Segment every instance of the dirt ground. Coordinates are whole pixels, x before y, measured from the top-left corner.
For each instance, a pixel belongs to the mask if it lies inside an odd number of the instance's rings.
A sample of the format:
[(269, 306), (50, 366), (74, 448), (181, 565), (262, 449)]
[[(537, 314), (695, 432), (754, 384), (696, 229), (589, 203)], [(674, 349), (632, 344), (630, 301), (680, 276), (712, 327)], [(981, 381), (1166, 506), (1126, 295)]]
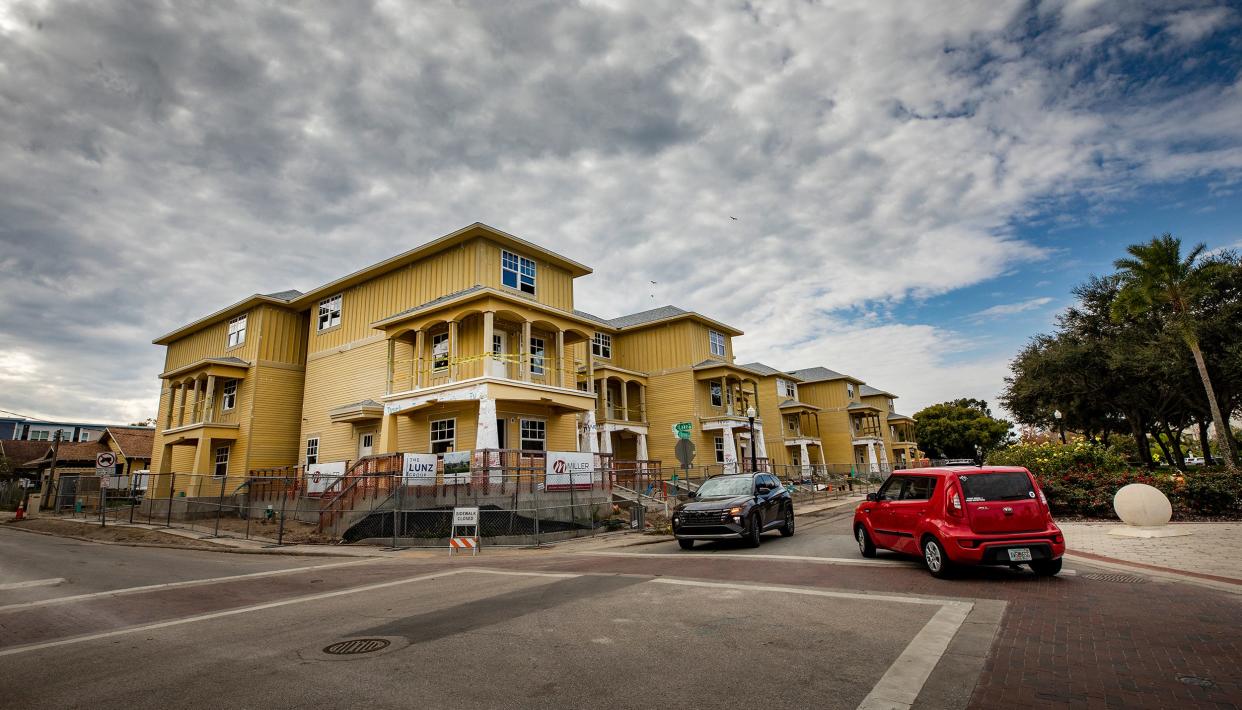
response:
[(147, 529), (114, 526), (100, 527), (98, 522), (87, 522), (48, 518), (36, 518), (19, 521), (9, 521), (3, 524), (9, 527), (106, 542), (142, 543), (168, 545), (199, 549), (219, 549), (218, 545), (194, 539)]
[[(283, 536), (283, 543), (329, 543), (334, 542), (332, 537), (318, 532), (314, 524), (286, 519)], [(277, 539), (279, 528), (278, 523), (255, 519), (250, 521), (249, 533), (252, 538)], [(232, 537), (245, 537), (247, 530), (247, 521), (244, 519), (224, 517), (219, 522), (220, 534)], [(214, 529), (216, 520), (197, 521), (195, 529)]]

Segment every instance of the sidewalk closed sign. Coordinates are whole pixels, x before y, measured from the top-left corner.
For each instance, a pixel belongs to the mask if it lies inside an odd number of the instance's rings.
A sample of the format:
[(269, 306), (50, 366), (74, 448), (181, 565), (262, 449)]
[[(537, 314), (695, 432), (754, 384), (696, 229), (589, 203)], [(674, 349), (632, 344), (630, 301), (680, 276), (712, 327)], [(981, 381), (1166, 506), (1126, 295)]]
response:
[(453, 526), (468, 526), (473, 527), (478, 525), (479, 515), (479, 507), (456, 507), (453, 511)]
[(402, 477), (403, 485), (410, 486), (436, 486), (437, 455), (433, 454), (405, 453), (403, 457), (402, 468)]
[(546, 452), (546, 490), (551, 491), (577, 489), (591, 489), (593, 482), (600, 482), (599, 473), (594, 470), (594, 454), (587, 452)]

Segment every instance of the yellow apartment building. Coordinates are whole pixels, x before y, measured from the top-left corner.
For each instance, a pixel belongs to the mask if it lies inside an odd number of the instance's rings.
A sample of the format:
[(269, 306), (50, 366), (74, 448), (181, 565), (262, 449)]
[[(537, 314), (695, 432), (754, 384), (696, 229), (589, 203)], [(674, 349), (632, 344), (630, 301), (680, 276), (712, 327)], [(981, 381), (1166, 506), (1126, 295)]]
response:
[(903, 468), (922, 457), (915, 442), (914, 427), (915, 421), (910, 417), (896, 412), (895, 405), (896, 395), (864, 384), (859, 389), (860, 397), (863, 404), (873, 409), (867, 410), (867, 425), (870, 429), (872, 421), (879, 423), (883, 440), (883, 450), (887, 452), (888, 460), (894, 466)]
[[(154, 340), (166, 349), (152, 471), (198, 474), (181, 489), (188, 495), (213, 495), (223, 477), (240, 477), (256, 469), (353, 461), (380, 453), (476, 450), (573, 450), (599, 452), (619, 463), (676, 465), (674, 424), (691, 422), (698, 464), (717, 464), (734, 471), (752, 456), (781, 465), (852, 461), (857, 444), (844, 411), (856, 403), (861, 382), (822, 368), (785, 373), (760, 364), (736, 365), (731, 341), (743, 331), (703, 315), (669, 306), (607, 320), (574, 308), (574, 280), (592, 273), (589, 267), (512, 235), (477, 223), (311, 290), (256, 294)], [(755, 438), (751, 442), (748, 410), (754, 408)]]

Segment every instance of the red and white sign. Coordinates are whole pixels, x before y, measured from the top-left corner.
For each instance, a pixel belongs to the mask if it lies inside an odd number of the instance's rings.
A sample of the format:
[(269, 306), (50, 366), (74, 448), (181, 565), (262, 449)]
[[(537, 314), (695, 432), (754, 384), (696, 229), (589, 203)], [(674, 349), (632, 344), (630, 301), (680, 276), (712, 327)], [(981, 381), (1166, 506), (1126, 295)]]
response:
[(96, 468), (111, 468), (116, 464), (115, 454), (111, 452), (103, 452), (97, 454), (96, 461)]
[(325, 492), (328, 487), (345, 473), (346, 462), (331, 462), (327, 463), (307, 464), (305, 476), (306, 482), (306, 490), (308, 495), (319, 495)]
[(600, 472), (595, 468), (593, 452), (560, 452), (550, 451), (546, 453), (545, 490), (552, 491), (578, 489), (590, 489), (594, 483), (601, 483)]

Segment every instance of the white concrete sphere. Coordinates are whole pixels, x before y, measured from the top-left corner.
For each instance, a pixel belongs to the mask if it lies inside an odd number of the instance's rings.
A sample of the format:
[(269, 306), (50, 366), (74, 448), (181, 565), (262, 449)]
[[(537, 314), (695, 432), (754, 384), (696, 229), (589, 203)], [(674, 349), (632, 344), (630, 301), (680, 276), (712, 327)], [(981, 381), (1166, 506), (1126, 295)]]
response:
[(1115, 494), (1113, 504), (1118, 517), (1127, 524), (1133, 526), (1146, 527), (1163, 526), (1171, 520), (1172, 508), (1167, 497), (1158, 489), (1146, 484), (1135, 483), (1124, 486)]

